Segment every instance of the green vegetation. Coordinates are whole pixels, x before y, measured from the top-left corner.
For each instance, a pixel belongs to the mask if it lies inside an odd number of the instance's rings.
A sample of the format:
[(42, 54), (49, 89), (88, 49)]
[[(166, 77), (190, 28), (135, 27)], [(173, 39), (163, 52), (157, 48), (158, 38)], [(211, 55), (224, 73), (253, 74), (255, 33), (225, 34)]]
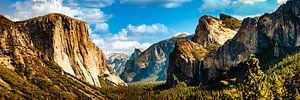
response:
[(243, 22), (239, 20), (228, 15), (222, 14), (220, 15), (220, 19), (221, 19), (224, 26), (224, 27), (229, 28), (234, 30), (239, 29), (242, 23)]
[[(20, 74), (2, 66), (0, 68), (0, 78), (11, 86), (8, 86), (11, 88), (5, 88), (5, 86), (0, 84), (0, 99), (27, 99), (31, 98), (38, 99), (85, 99), (89, 98), (84, 93), (103, 96), (104, 98), (113, 99), (129, 100), (136, 99), (202, 99), (257, 99), (261, 100), (268, 99), (300, 99), (299, 88), (300, 90), (300, 52), (299, 52), (285, 58), (269, 69), (264, 71), (260, 68), (258, 59), (253, 54), (251, 57), (246, 63), (247, 70), (245, 74), (245, 78), (241, 79), (236, 78), (223, 80), (217, 85), (210, 85), (188, 86), (184, 83), (180, 83), (172, 88), (166, 88), (165, 82), (141, 84), (143, 83), (135, 83), (125, 87), (112, 87), (109, 83), (104, 80), (100, 80), (103, 87), (99, 88), (95, 87), (84, 82), (81, 83), (76, 79), (66, 74), (62, 75), (58, 74), (61, 70), (57, 68), (50, 62), (43, 62), (49, 67), (44, 67), (32, 66), (31, 72), (35, 70), (34, 74), (28, 75), (24, 74), (27, 78), (20, 77)], [(99, 91), (91, 91), (88, 89), (95, 89)], [(58, 71), (56, 73), (52, 70)], [(26, 72), (25, 70), (20, 72)]]
[(212, 44), (208, 44), (208, 45), (204, 47), (207, 51), (211, 52), (217, 50), (217, 48), (218, 48), (222, 45), (215, 43), (210, 43)]
[[(113, 87), (104, 80), (101, 80), (102, 88), (98, 88), (90, 85), (84, 82), (78, 83), (76, 79), (68, 78), (69, 74), (61, 75), (53, 72), (52, 69), (45, 67), (32, 67), (34, 68), (38, 68), (34, 75), (28, 75), (32, 77), (27, 80), (23, 78), (17, 73), (5, 67), (0, 67), (0, 78), (4, 81), (9, 84), (11, 88), (4, 88), (0, 83), (0, 99), (26, 99), (31, 98), (44, 99), (48, 98), (57, 99), (88, 99), (84, 93), (103, 95), (104, 98), (113, 99), (129, 100), (136, 99), (208, 99), (257, 99), (261, 100), (268, 99), (300, 99), (299, 88), (300, 90), (300, 52), (299, 52), (285, 58), (269, 69), (264, 71), (260, 68), (258, 59), (253, 54), (251, 57), (246, 63), (248, 69), (245, 74), (246, 77), (242, 80), (237, 78), (223, 80), (218, 84), (213, 86), (209, 85), (188, 86), (184, 83), (180, 83), (172, 88), (166, 88), (165, 82), (153, 83), (149, 84), (135, 83), (125, 87)], [(99, 91), (90, 91), (87, 89), (96, 89)], [(45, 64), (53, 64), (49, 62)]]
[(203, 59), (206, 55), (207, 53), (208, 52), (204, 49), (199, 49), (201, 50), (196, 50), (192, 51), (193, 56), (199, 60)]
[[(15, 60), (13, 64), (16, 66), (14, 70), (10, 69), (3, 65), (0, 65), (0, 99), (89, 99), (93, 97), (102, 98), (106, 97), (99, 92), (97, 92), (95, 87), (91, 87), (89, 84), (80, 81), (68, 74), (63, 72), (61, 68), (55, 63), (51, 61), (47, 60), (41, 59), (35, 56), (21, 56), (23, 60), (20, 60), (20, 57)], [(4, 83), (2, 85), (1, 79)], [(14, 56), (18, 56), (16, 53)]]
[(99, 89), (102, 93), (106, 95), (111, 99), (124, 99), (128, 100), (133, 99), (200, 99), (204, 100), (209, 99), (257, 99), (261, 100), (270, 99), (300, 99), (299, 88), (300, 90), (300, 52), (287, 57), (280, 62), (271, 69), (264, 71), (262, 71), (259, 65), (259, 60), (253, 54), (251, 57), (246, 63), (248, 69), (245, 74), (246, 78), (242, 80), (233, 79), (223, 80), (216, 86), (205, 85), (193, 86), (188, 86), (184, 83), (180, 83), (176, 86), (172, 88), (166, 88), (165, 84), (161, 83), (157, 84), (131, 84), (127, 87), (109, 88), (105, 88)]

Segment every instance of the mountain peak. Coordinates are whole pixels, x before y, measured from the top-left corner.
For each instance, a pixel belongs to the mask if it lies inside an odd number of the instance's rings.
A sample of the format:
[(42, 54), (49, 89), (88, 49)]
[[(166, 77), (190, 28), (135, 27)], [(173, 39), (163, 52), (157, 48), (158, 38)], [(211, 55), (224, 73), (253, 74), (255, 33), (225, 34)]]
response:
[(87, 23), (78, 19), (70, 17), (66, 15), (58, 13), (51, 13), (46, 15), (45, 15), (32, 18), (28, 19), (29, 20), (19, 21), (21, 22), (36, 21), (36, 20), (40, 21), (55, 22), (61, 20), (59, 19), (63, 20), (66, 20), (75, 21), (75, 22), (87, 24)]
[[(289, 0), (288, 2), (280, 6), (274, 13), (268, 14), (264, 14), (263, 16), (252, 18), (248, 18), (244, 19), (240, 28), (238, 32), (235, 37), (227, 42), (215, 52), (209, 53), (202, 62), (203, 66), (200, 67), (206, 70), (201, 72), (204, 77), (203, 81), (218, 81), (222, 77), (221, 73), (230, 73), (227, 71), (239, 68), (241, 64), (249, 59), (251, 54), (259, 55), (258, 58), (264, 65), (263, 67), (269, 66), (273, 61), (280, 60), (284, 56), (293, 52), (299, 48), (300, 44), (300, 22), (300, 0)], [(269, 61), (272, 60), (272, 62)]]
[(195, 32), (195, 34), (192, 40), (195, 42), (199, 43), (200, 45), (207, 46), (207, 44), (216, 44), (220, 45), (224, 44), (227, 40), (233, 37), (237, 32), (237, 31), (241, 24), (241, 21), (240, 21), (235, 18), (228, 15), (222, 14), (220, 14), (220, 19), (216, 18), (215, 17), (206, 15), (201, 17), (199, 20), (199, 22)]
[(1, 27), (13, 25), (13, 22), (4, 16), (2, 15), (0, 15), (0, 25)]

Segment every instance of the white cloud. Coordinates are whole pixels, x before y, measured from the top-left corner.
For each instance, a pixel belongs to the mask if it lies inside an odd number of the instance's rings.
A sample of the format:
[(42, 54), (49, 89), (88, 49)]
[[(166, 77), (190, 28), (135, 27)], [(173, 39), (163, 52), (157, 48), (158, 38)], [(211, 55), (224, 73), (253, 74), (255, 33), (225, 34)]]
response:
[(109, 26), (107, 23), (99, 23), (95, 24), (95, 28), (94, 31), (101, 32), (108, 32)]
[[(93, 41), (94, 42), (101, 48), (99, 49), (104, 49), (104, 51), (110, 51), (114, 52), (114, 50), (117, 51), (126, 51), (125, 50), (118, 48), (115, 49), (111, 47), (118, 47), (116, 46), (121, 43), (112, 43), (115, 41), (119, 39), (121, 40), (128, 37), (125, 36), (127, 35), (122, 34), (114, 35), (108, 34), (107, 37), (100, 38), (100, 35), (94, 34), (95, 33), (108, 33), (109, 26), (106, 22), (113, 16), (105, 14), (99, 7), (105, 7), (110, 5), (115, 1), (113, 0), (81, 0), (79, 3), (79, 0), (63, 0), (65, 1), (59, 0), (32, 0), (28, 1), (16, 2), (13, 6), (15, 9), (15, 13), (11, 15), (7, 15), (9, 19), (14, 19), (15, 21), (28, 19), (33, 17), (42, 16), (51, 13), (59, 13), (75, 18), (82, 20), (86, 22), (90, 25), (89, 28), (90, 35)], [(134, 42), (130, 42), (126, 44), (129, 45), (133, 43), (133, 44), (141, 47), (145, 46), (145, 44), (139, 44)], [(113, 36), (114, 39), (111, 39), (109, 36)], [(92, 29), (91, 26), (95, 26)], [(110, 48), (114, 49), (110, 50)], [(96, 5), (91, 5), (94, 4)]]
[(152, 25), (143, 24), (135, 26), (130, 24), (125, 28), (123, 28), (116, 34), (109, 33), (103, 34), (97, 34), (94, 32), (91, 36), (94, 43), (100, 48), (101, 48), (105, 55), (109, 55), (111, 53), (124, 53), (128, 54), (132, 53), (135, 48), (142, 48), (146, 49), (147, 48), (152, 44), (151, 40), (159, 41), (157, 40), (160, 39), (165, 39), (164, 35), (168, 35), (173, 31), (163, 24), (156, 23), (158, 24), (150, 24)]
[(277, 0), (277, 3), (280, 4), (286, 3), (288, 0)]
[(66, 7), (62, 5), (62, 1), (60, 0), (30, 0), (32, 1), (16, 2), (14, 5), (15, 9), (16, 9), (14, 17), (18, 19), (23, 20), (30, 18), (47, 14), (52, 13), (60, 13), (73, 17), (80, 14), (80, 10), (79, 12), (78, 9), (71, 9), (70, 7)]
[(168, 33), (170, 29), (166, 26), (162, 24), (161, 24), (157, 23), (159, 24), (155, 24), (149, 25), (143, 24), (138, 26), (134, 26), (130, 24), (127, 26), (127, 30), (133, 33), (138, 34), (151, 34), (164, 33)]
[(167, 8), (175, 8), (180, 7), (185, 3), (192, 1), (193, 0), (120, 0), (120, 3), (123, 4), (129, 4), (143, 6), (148, 6), (157, 5)]
[(106, 7), (111, 5), (116, 1), (114, 0), (67, 0), (65, 1), (68, 6), (78, 6), (80, 3), (81, 7), (92, 8), (101, 8)]
[(247, 15), (243, 16), (239, 15), (231, 15), (234, 17), (240, 20), (243, 20), (245, 18), (250, 17), (254, 18), (252, 17), (257, 17), (261, 16), (261, 14), (257, 14), (255, 15)]
[[(14, 18), (19, 20), (23, 20), (28, 19), (34, 17), (45, 15), (51, 13), (59, 13), (75, 18), (82, 20), (90, 24), (91, 25), (95, 24), (96, 25), (103, 25), (102, 29), (108, 28), (108, 24), (105, 22), (111, 18), (111, 15), (106, 14), (98, 8), (90, 8), (83, 6), (79, 6), (78, 2), (73, 2), (73, 0), (69, 0), (67, 3), (69, 4), (64, 3), (62, 0), (30, 0), (32, 1), (17, 2), (12, 6), (15, 7), (15, 11), (14, 15), (10, 15)], [(93, 2), (97, 0), (95, 0), (84, 0), (84, 2)], [(112, 0), (103, 0), (106, 1), (114, 1)]]
[(124, 37), (124, 34), (116, 34), (118, 35), (114, 35), (113, 38), (106, 37), (102, 37), (101, 39), (100, 35), (98, 38), (93, 38), (92, 41), (103, 51), (106, 56), (110, 55), (112, 53), (122, 53), (131, 54), (135, 48), (147, 48), (152, 44), (145, 42), (139, 42), (136, 40), (129, 40), (125, 38), (129, 38), (125, 35)]
[(261, 2), (265, 2), (267, 0), (239, 0), (240, 2), (248, 4), (252, 4)]
[(183, 5), (180, 3), (175, 3), (174, 2), (170, 3), (164, 4), (164, 7), (167, 8), (174, 8), (181, 7)]

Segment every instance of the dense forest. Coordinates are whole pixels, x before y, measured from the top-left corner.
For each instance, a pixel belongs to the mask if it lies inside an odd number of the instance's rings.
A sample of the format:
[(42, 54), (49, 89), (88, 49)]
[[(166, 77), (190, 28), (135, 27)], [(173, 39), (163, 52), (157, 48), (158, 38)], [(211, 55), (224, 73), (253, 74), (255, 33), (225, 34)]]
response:
[(297, 52), (286, 57), (276, 64), (271, 67), (267, 70), (261, 70), (259, 62), (259, 59), (256, 58), (255, 55), (251, 55), (251, 57), (245, 64), (247, 68), (244, 79), (238, 78), (234, 78), (220, 81), (218, 86), (212, 85), (187, 86), (185, 83), (181, 83), (176, 86), (171, 88), (167, 88), (165, 84), (160, 82), (156, 84), (133, 84), (127, 87), (111, 88), (99, 89), (102, 93), (108, 96), (108, 98), (115, 99), (300, 99), (299, 89), (300, 87), (300, 52)]

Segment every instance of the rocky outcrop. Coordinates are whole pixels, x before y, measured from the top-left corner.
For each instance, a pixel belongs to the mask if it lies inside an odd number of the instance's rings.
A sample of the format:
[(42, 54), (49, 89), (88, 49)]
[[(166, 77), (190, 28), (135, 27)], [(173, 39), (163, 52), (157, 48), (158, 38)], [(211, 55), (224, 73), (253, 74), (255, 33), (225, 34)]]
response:
[(106, 59), (104, 55), (90, 39), (89, 37), (88, 28), (86, 23), (79, 20), (74, 19), (64, 15), (58, 14), (50, 14), (48, 15), (30, 19), (25, 21), (18, 22), (18, 25), (25, 28), (25, 30), (29, 32), (33, 42), (35, 48), (43, 52), (50, 57), (50, 59), (56, 62), (63, 70), (79, 79), (87, 82), (96, 86), (100, 87), (101, 85), (99, 81), (99, 77), (103, 77), (103, 78), (111, 81), (116, 84), (125, 84), (108, 65)]
[(117, 74), (119, 75), (124, 71), (126, 64), (126, 63), (129, 59), (129, 56), (123, 53), (113, 53), (113, 55), (112, 53), (108, 59), (108, 62), (110, 66), (114, 69)]
[(91, 87), (83, 82), (79, 81), (72, 76), (65, 73), (61, 67), (56, 63), (50, 60), (52, 59), (46, 55), (42, 52), (35, 48), (30, 36), (28, 32), (22, 27), (4, 17), (0, 15), (0, 71), (0, 86), (1, 94), (10, 96), (7, 98), (30, 99), (80, 99), (84, 99), (93, 98), (104, 99), (105, 96), (98, 92), (95, 88)]
[(203, 61), (203, 65), (202, 68), (204, 69), (202, 73), (203, 81), (216, 81), (222, 77), (222, 73), (226, 73), (234, 68), (238, 68), (240, 63), (244, 62), (249, 58), (251, 54), (256, 54), (260, 58), (261, 62), (267, 64), (271, 61), (271, 62), (282, 56), (292, 52), (294, 50), (300, 46), (300, 0), (290, 0), (285, 4), (284, 4), (277, 9), (274, 13), (269, 14), (265, 14), (260, 17), (250, 18), (246, 18), (243, 22), (240, 29), (235, 37), (231, 40), (227, 42), (215, 52), (210, 53)]
[(133, 60), (141, 54), (143, 53), (141, 52), (145, 51), (141, 48), (135, 48), (133, 53), (131, 54), (130, 59), (131, 60)]
[(142, 48), (135, 48), (133, 53), (132, 53), (130, 57), (128, 57), (128, 55), (120, 53), (114, 54), (113, 54), (110, 56), (108, 62), (109, 60), (109, 63), (114, 69), (117, 73), (119, 75), (124, 71), (125, 67), (127, 67), (129, 64), (131, 62), (137, 57), (144, 51)]
[(166, 76), (168, 64), (169, 55), (173, 50), (175, 46), (175, 42), (177, 39), (184, 38), (190, 38), (192, 37), (184, 34), (182, 34), (177, 36), (166, 40), (161, 41), (155, 44), (154, 44), (147, 49), (134, 59), (131, 60), (126, 63), (128, 63), (124, 71), (120, 76), (125, 82), (129, 82), (146, 81), (161, 81), (166, 80)]
[(180, 39), (176, 41), (176, 44), (173, 52), (170, 54), (169, 59), (169, 67), (167, 71), (167, 84), (171, 86), (174, 85), (178, 84), (180, 82), (184, 82), (188, 84), (192, 84), (198, 81), (196, 76), (198, 76), (199, 69), (194, 69), (198, 67), (193, 67), (195, 66), (199, 66), (199, 61), (200, 61), (204, 58), (208, 51), (201, 45), (198, 44), (189, 40), (181, 39)]
[(233, 38), (237, 32), (241, 24), (241, 21), (235, 18), (228, 15), (222, 14), (220, 14), (220, 19), (205, 15), (200, 18), (199, 21), (198, 25), (195, 31), (195, 34), (192, 40), (195, 42), (199, 43), (201, 45), (206, 46), (209, 44), (213, 44), (222, 45), (229, 39)]
[[(222, 14), (220, 14), (220, 19), (215, 18), (211, 16), (202, 16), (199, 21), (199, 23), (196, 29), (194, 37), (192, 39), (193, 41), (184, 40), (178, 41), (176, 42), (176, 46), (174, 50), (170, 55), (167, 80), (167, 84), (170, 86), (176, 85), (180, 82), (184, 82), (188, 84), (189, 85), (193, 85), (197, 84), (200, 78), (199, 78), (202, 69), (199, 67), (203, 63), (199, 62), (205, 57), (208, 52), (213, 52), (217, 50), (217, 48), (224, 44), (227, 40), (231, 39), (236, 33), (241, 22), (235, 18), (232, 17), (228, 15)], [(234, 25), (231, 24), (234, 23)]]

